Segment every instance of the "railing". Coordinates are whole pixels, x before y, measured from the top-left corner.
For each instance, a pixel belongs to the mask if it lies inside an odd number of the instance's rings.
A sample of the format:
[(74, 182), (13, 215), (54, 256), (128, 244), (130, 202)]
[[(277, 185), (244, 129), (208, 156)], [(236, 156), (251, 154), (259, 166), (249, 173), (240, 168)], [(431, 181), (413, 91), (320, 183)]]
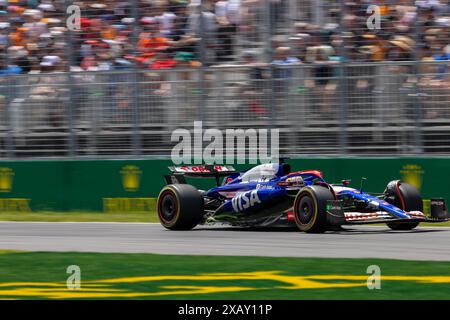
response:
[[(450, 153), (450, 92), (449, 61), (433, 61), (449, 59), (449, 6), (446, 2), (407, 1), (400, 4), (396, 1), (288, 0), (215, 1), (205, 0), (179, 1), (102, 1), (96, 3), (62, 0), (36, 7), (33, 1), (19, 6), (0, 5), (1, 11), (8, 12), (0, 31), (7, 35), (0, 50), (0, 72), (9, 66), (21, 66), (21, 75), (0, 74), (0, 159), (54, 157), (67, 158), (132, 157), (168, 156), (172, 148), (171, 133), (177, 128), (193, 129), (193, 121), (202, 121), (204, 128), (280, 128), (280, 154), (287, 156), (300, 154), (337, 155), (413, 155)], [(72, 4), (80, 9), (80, 28), (70, 28), (68, 8)], [(371, 14), (379, 12), (380, 26), (370, 25)], [(16, 17), (26, 6), (25, 20)], [(294, 57), (303, 63), (286, 65)], [(175, 68), (161, 71), (165, 64)], [(371, 4), (378, 6), (376, 11), (369, 10)], [(28, 22), (39, 22), (39, 27)]]
[(282, 66), (263, 64), (151, 71), (77, 72), (11, 76), (0, 78), (0, 158), (48, 157), (78, 157), (169, 156), (174, 143), (170, 139), (172, 131), (177, 128), (193, 129), (193, 121), (203, 121), (203, 128), (280, 128), (280, 153), (284, 155), (314, 154), (327, 155), (397, 155), (450, 154), (450, 84), (447, 62), (431, 62), (337, 63), (328, 62)]

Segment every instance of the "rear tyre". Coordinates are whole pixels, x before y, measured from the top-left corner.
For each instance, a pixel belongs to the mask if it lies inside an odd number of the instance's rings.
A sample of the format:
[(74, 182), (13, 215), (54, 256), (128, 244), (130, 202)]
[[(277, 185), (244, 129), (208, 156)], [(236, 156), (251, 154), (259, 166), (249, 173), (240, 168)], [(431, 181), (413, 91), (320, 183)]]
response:
[(328, 200), (336, 200), (329, 189), (319, 186), (308, 186), (310, 187), (303, 188), (297, 195), (294, 202), (294, 216), (297, 227), (302, 231), (309, 233), (322, 233), (326, 231), (327, 227), (327, 216), (326, 205)]
[(204, 202), (202, 196), (195, 187), (187, 184), (174, 184), (164, 187), (158, 196), (157, 206), (158, 216), (162, 225), (166, 228), (172, 230), (188, 230), (192, 229), (202, 220), (204, 213)]
[[(406, 211), (419, 211), (423, 212), (423, 203), (422, 198), (419, 192), (416, 187), (410, 184), (404, 183), (399, 182), (397, 187), (392, 189), (393, 195), (392, 193), (393, 199), (392, 204)], [(419, 225), (419, 222), (390, 222), (386, 224), (390, 229), (395, 230), (411, 230), (415, 228)]]

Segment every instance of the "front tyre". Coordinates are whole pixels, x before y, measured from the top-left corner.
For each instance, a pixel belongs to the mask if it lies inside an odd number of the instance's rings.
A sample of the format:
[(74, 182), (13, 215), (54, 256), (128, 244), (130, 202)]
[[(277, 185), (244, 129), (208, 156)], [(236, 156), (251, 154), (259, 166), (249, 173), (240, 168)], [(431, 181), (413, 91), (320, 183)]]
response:
[(294, 216), (297, 227), (302, 231), (309, 233), (321, 233), (326, 231), (327, 227), (327, 213), (326, 206), (328, 200), (336, 200), (329, 189), (319, 186), (310, 186), (302, 189), (297, 195), (294, 202)]
[[(418, 211), (423, 212), (423, 201), (421, 196), (419, 192), (415, 186), (406, 183), (402, 183), (398, 181), (394, 188), (391, 188), (391, 199), (393, 198), (392, 204), (405, 211)], [(386, 224), (390, 229), (395, 230), (411, 230), (415, 228), (419, 225), (419, 222), (390, 222)]]
[(195, 187), (187, 184), (172, 184), (163, 188), (158, 197), (157, 206), (158, 216), (161, 223), (165, 228), (172, 230), (188, 230), (192, 229), (202, 220), (204, 213), (204, 202), (202, 196)]

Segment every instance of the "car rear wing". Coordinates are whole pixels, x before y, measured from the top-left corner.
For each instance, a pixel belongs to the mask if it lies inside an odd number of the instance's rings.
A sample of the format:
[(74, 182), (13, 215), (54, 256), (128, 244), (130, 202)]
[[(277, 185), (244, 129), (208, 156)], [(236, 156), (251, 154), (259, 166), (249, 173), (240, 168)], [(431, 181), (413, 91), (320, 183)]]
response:
[(172, 173), (169, 175), (164, 175), (165, 179), (168, 184), (178, 183), (185, 184), (186, 182), (185, 177), (202, 178), (208, 178), (215, 177), (218, 186), (220, 177), (225, 177), (237, 172), (232, 166), (212, 165), (198, 165), (196, 166), (170, 166), (169, 169)]

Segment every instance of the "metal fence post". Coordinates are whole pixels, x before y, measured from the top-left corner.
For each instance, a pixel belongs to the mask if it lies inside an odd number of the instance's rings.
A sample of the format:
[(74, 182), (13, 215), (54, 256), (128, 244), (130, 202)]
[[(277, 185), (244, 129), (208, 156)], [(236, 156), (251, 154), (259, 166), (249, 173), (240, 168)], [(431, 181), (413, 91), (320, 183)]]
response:
[[(69, 151), (69, 156), (74, 158), (77, 154), (77, 143), (75, 134), (74, 123), (74, 110), (73, 112), (75, 96), (74, 91), (74, 80), (71, 67), (74, 63), (75, 60), (73, 54), (74, 49), (73, 44), (73, 31), (69, 29), (67, 34), (68, 38), (68, 43), (66, 47), (66, 55), (68, 58), (67, 69), (66, 67), (68, 86), (69, 94), (69, 98), (65, 104), (65, 109), (69, 132)], [(65, 7), (66, 11), (73, 1), (69, 0), (66, 0)]]
[(6, 85), (6, 91), (5, 104), (6, 108), (5, 112), (7, 128), (7, 131), (5, 139), (6, 153), (7, 158), (11, 159), (15, 158), (15, 153), (14, 140), (12, 122), (11, 99), (11, 94), (10, 90), (13, 89), (11, 81), (10, 83), (10, 78), (15, 77), (10, 75), (6, 77), (5, 83)]
[[(132, 134), (133, 156), (140, 156), (142, 153), (141, 129), (140, 114), (140, 104), (141, 100), (139, 96), (139, 71), (138, 67), (136, 63), (133, 64), (132, 83), (133, 104), (132, 111), (132, 123), (133, 127)], [(139, 52), (138, 46), (139, 36), (139, 22), (140, 18), (139, 7), (139, 0), (133, 0), (132, 2), (134, 22), (132, 38), (133, 38), (134, 53), (136, 57)]]
[(314, 11), (313, 10), (314, 22), (315, 24), (321, 26), (324, 24), (324, 17), (323, 6), (324, 4), (322, 0), (315, 0)]
[(270, 88), (269, 103), (270, 108), (269, 113), (269, 118), (268, 129), (275, 128), (276, 124), (275, 110), (277, 101), (274, 98), (275, 91), (274, 90), (274, 80), (275, 68), (273, 64), (272, 65), (273, 57), (272, 39), (273, 31), (271, 5), (271, 0), (265, 0), (265, 16), (264, 14), (266, 28), (265, 29), (265, 37), (266, 41), (265, 48), (266, 53), (265, 55), (267, 60), (265, 61), (269, 63), (270, 77), (268, 83)]
[(199, 57), (201, 64), (199, 71), (199, 79), (200, 89), (199, 87), (200, 96), (198, 108), (196, 114), (196, 121), (203, 121), (206, 119), (204, 118), (206, 103), (207, 95), (208, 93), (206, 89), (207, 84), (206, 73), (206, 66), (208, 66), (208, 57), (206, 53), (207, 46), (206, 45), (206, 37), (207, 35), (205, 31), (206, 24), (205, 22), (203, 13), (204, 9), (204, 1), (202, 0), (200, 1), (199, 16), (199, 34), (200, 38), (199, 47)]
[[(198, 35), (200, 39), (199, 44), (198, 51), (199, 59), (201, 63), (198, 72), (198, 84), (201, 88), (196, 88), (195, 93), (200, 95), (196, 109), (194, 113), (195, 114), (194, 121), (201, 121), (204, 129), (207, 125), (204, 123), (208, 92), (207, 87), (208, 83), (206, 77), (206, 69), (209, 65), (209, 57), (207, 53), (206, 54), (207, 45), (206, 41), (207, 33), (205, 29), (206, 26), (204, 14), (204, 2), (205, 1), (201, 0), (197, 9), (198, 11), (198, 25), (195, 26), (198, 27)], [(198, 150), (194, 150), (192, 159), (191, 160), (195, 163), (202, 164), (197, 162), (204, 160), (198, 158)], [(205, 144), (202, 138), (201, 143), (201, 150), (205, 150), (204, 149)], [(192, 123), (193, 131), (194, 129), (194, 123)], [(205, 119), (208, 120), (208, 117)]]
[(414, 112), (414, 116), (415, 128), (413, 133), (415, 150), (413, 150), (414, 154), (421, 154), (424, 152), (423, 137), (423, 125), (422, 121), (424, 112), (421, 97), (419, 86), (420, 78), (419, 80), (421, 63), (420, 57), (416, 54), (420, 51), (418, 45), (420, 42), (419, 28), (418, 24), (419, 20), (419, 14), (416, 14), (414, 25), (415, 49), (412, 54), (415, 62), (413, 64), (413, 71), (416, 78), (415, 87)]
[[(5, 141), (6, 147), (6, 151), (7, 157), (11, 159), (15, 157), (15, 146), (13, 132), (12, 122), (11, 99), (12, 81), (9, 81), (15, 77), (11, 75), (6, 75), (5, 79), (6, 87), (6, 91), (5, 89), (6, 95), (5, 99), (6, 111), (6, 115), (7, 133)], [(9, 54), (6, 54), (5, 62), (7, 67), (8, 67), (10, 63), (9, 58)], [(10, 43), (10, 37), (7, 37), (7, 48), (9, 48), (11, 44)], [(8, 34), (12, 33), (11, 32), (11, 27), (8, 28)]]
[[(341, 60), (339, 64), (338, 71), (338, 77), (340, 85), (339, 96), (340, 107), (339, 110), (339, 123), (340, 127), (339, 134), (339, 149), (341, 154), (346, 155), (348, 152), (348, 129), (347, 125), (348, 115), (347, 111), (348, 109), (348, 79), (346, 73), (348, 66), (347, 54), (345, 46), (345, 43), (342, 43), (340, 47), (340, 52)], [(346, 31), (343, 29), (344, 23), (343, 19), (345, 14), (345, 5), (344, 1), (341, 1), (340, 8), (340, 29), (341, 33)]]
[(289, 14), (288, 14), (290, 26), (289, 24), (289, 31), (292, 33), (290, 34), (295, 34), (295, 23), (297, 19), (297, 11), (298, 9), (296, 0), (289, 0), (288, 7)]
[[(77, 154), (77, 143), (75, 133), (74, 122), (74, 113), (73, 109), (74, 107), (73, 100), (74, 102), (73, 76), (71, 70), (67, 74), (67, 79), (69, 87), (69, 99), (67, 99), (65, 105), (65, 109), (68, 127), (69, 135), (69, 139), (68, 143), (69, 149), (69, 156), (74, 158)], [(70, 69), (70, 64), (68, 68)]]

